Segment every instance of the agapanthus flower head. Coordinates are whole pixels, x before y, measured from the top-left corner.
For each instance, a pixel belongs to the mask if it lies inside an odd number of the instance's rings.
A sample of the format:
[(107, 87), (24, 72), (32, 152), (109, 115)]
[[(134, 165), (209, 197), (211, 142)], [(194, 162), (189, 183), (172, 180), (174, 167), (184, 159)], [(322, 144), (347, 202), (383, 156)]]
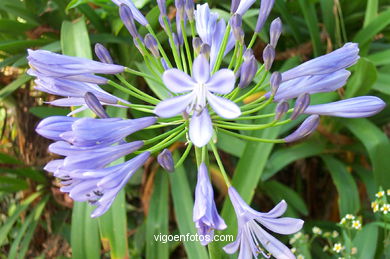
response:
[(229, 187), (229, 196), (237, 216), (238, 226), (238, 232), (236, 240), (223, 248), (227, 253), (231, 254), (235, 253), (240, 246), (240, 250), (238, 258), (241, 259), (257, 258), (259, 253), (268, 258), (267, 251), (274, 257), (279, 259), (286, 258), (295, 258), (290, 249), (271, 235), (265, 228), (270, 231), (280, 234), (287, 235), (298, 232), (302, 227), (304, 222), (302, 220), (288, 217), (281, 217), (285, 212), (287, 208), (286, 202), (282, 201), (267, 213), (258, 212), (251, 208), (240, 196), (234, 187)]
[(211, 76), (210, 71), (209, 64), (205, 56), (201, 55), (194, 60), (193, 66), (192, 77), (177, 69), (171, 69), (164, 72), (163, 77), (163, 81), (167, 88), (171, 91), (178, 94), (187, 93), (164, 100), (157, 105), (154, 112), (160, 117), (167, 118), (175, 116), (184, 112), (192, 115), (190, 122), (190, 126), (189, 133), (191, 141), (197, 146), (201, 147), (207, 144), (211, 139), (213, 132), (211, 121), (207, 107), (207, 103), (220, 116), (224, 118), (237, 118), (241, 114), (240, 109), (234, 102), (214, 94), (228, 94), (233, 90), (235, 82), (235, 77), (233, 71), (226, 69), (222, 69)]
[(33, 50), (29, 49), (27, 58), (31, 68), (27, 71), (31, 75), (39, 78), (44, 77), (55, 78), (59, 78), (67, 80), (78, 81), (101, 84), (107, 84), (107, 79), (103, 77), (94, 75), (95, 73), (102, 74), (114, 74), (124, 72), (124, 67), (119, 65), (102, 63), (84, 58), (62, 55), (44, 50)]
[(224, 221), (218, 213), (214, 200), (214, 194), (213, 190), (208, 173), (207, 166), (203, 162), (198, 169), (198, 178), (195, 193), (195, 202), (193, 212), (193, 220), (200, 236), (202, 236), (201, 241), (201, 245), (206, 245), (213, 240), (214, 230), (222, 230), (227, 227)]

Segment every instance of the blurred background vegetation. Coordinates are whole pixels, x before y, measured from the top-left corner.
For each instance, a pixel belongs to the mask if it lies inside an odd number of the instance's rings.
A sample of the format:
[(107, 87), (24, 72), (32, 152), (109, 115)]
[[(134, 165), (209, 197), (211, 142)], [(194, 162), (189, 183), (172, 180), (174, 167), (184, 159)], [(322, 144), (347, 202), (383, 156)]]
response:
[[(117, 63), (145, 70), (130, 37), (119, 19), (116, 6), (109, 0), (0, 0), (0, 258), (69, 258), (171, 258), (207, 258), (206, 249), (197, 243), (156, 243), (152, 235), (162, 233), (195, 233), (192, 218), (193, 191), (195, 187), (196, 169), (190, 158), (184, 166), (171, 175), (161, 171), (152, 159), (143, 172), (137, 173), (106, 215), (93, 221), (89, 217), (90, 208), (84, 204), (74, 204), (70, 198), (60, 192), (58, 182), (41, 169), (53, 157), (47, 150), (48, 142), (35, 133), (34, 129), (39, 119), (54, 115), (66, 115), (68, 110), (48, 106), (43, 103), (56, 97), (35, 91), (32, 78), (27, 75), (26, 48), (43, 49), (71, 55), (93, 58), (92, 47), (97, 41), (108, 47)], [(319, 226), (324, 232), (338, 230), (346, 248), (358, 247), (357, 253), (352, 258), (380, 258), (389, 253), (388, 230), (388, 219), (372, 212), (370, 204), (379, 188), (390, 189), (390, 106), (371, 119), (353, 119), (323, 118), (318, 132), (307, 140), (296, 144), (278, 145), (245, 142), (230, 136), (220, 135), (218, 144), (225, 164), (235, 186), (245, 199), (251, 200), (254, 208), (266, 211), (283, 198), (289, 203), (288, 215), (303, 218), (306, 222), (303, 232), (312, 235), (312, 227)], [(275, 69), (284, 70), (316, 56), (322, 55), (350, 41), (359, 42), (361, 59), (352, 69), (353, 74), (346, 87), (336, 93), (318, 94), (313, 102), (323, 102), (366, 94), (376, 95), (390, 103), (390, 0), (277, 0), (268, 23), (279, 16), (284, 24), (284, 32), (277, 48), (277, 61)], [(229, 201), (225, 202), (226, 190), (216, 166), (212, 163), (211, 168), (218, 206), (229, 226), (236, 224)], [(312, 242), (301, 242), (297, 248), (305, 258), (333, 258), (323, 250), (327, 238), (318, 237)], [(158, 26), (158, 8), (154, 0), (132, 0), (143, 12), (156, 30), (161, 31)], [(348, 213), (359, 215), (364, 225), (362, 230), (349, 236), (337, 223)], [(244, 18), (245, 29), (249, 38), (257, 20), (259, 0)], [(268, 25), (253, 49), (260, 63), (262, 51), (268, 41)], [(210, 7), (218, 9), (221, 17), (228, 17), (229, 1), (209, 0)], [(256, 136), (272, 138), (291, 130), (291, 126), (258, 132)], [(128, 114), (122, 109), (109, 109), (111, 116), (138, 116), (134, 111)], [(138, 78), (128, 78), (141, 89), (149, 91), (145, 81)], [(171, 150), (181, 150), (185, 143), (176, 143)], [(169, 10), (172, 19), (176, 13), (172, 6)], [(159, 33), (160, 40), (167, 43), (163, 33)], [(223, 233), (234, 233), (234, 227)], [(211, 248), (219, 249), (220, 243)]]

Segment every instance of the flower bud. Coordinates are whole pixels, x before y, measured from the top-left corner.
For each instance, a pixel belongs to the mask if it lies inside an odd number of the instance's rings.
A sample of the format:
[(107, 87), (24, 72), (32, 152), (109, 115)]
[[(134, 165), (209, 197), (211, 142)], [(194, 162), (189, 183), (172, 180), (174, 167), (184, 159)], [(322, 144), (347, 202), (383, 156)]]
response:
[(270, 45), (274, 47), (272, 48), (276, 48), (276, 46), (282, 32), (282, 23), (280, 18), (279, 17), (272, 21), (272, 22), (270, 26)]
[(174, 33), (172, 34), (173, 38), (173, 44), (177, 47), (175, 48), (180, 49), (180, 42), (178, 37), (176, 33)]
[(287, 102), (283, 100), (284, 101), (279, 102), (276, 108), (275, 113), (275, 120), (280, 120), (284, 114), (286, 114), (289, 109), (289, 105), (288, 102)]
[(266, 20), (268, 17), (271, 11), (274, 4), (275, 0), (262, 0), (260, 6), (259, 14), (257, 23), (255, 28), (255, 32), (258, 33), (260, 32), (264, 25)]
[(232, 0), (231, 5), (230, 13), (231, 11), (231, 13), (235, 13), (237, 10), (240, 3), (240, 0)]
[[(243, 41), (242, 36), (242, 31), (243, 33), (242, 26), (242, 17), (238, 14), (234, 14), (230, 20), (230, 23), (232, 30), (234, 36), (237, 41), (242, 42)], [(241, 40), (242, 38), (242, 41)]]
[(185, 5), (185, 10), (189, 21), (194, 21), (194, 14), (195, 16), (194, 9), (194, 4), (193, 0), (186, 0)]
[(165, 170), (169, 172), (173, 172), (174, 170), (174, 163), (173, 159), (172, 154), (168, 149), (165, 149), (158, 155), (157, 160), (161, 167), (165, 169)]
[(241, 88), (244, 88), (248, 86), (252, 81), (256, 74), (258, 69), (258, 65), (256, 60), (254, 56), (252, 55), (253, 56), (242, 63), (241, 70), (240, 81), (238, 86)]
[(107, 114), (102, 105), (98, 99), (93, 93), (89, 92), (88, 92), (84, 95), (84, 99), (86, 104), (95, 114), (101, 118), (109, 118), (108, 114)]
[(263, 53), (263, 60), (266, 72), (267, 70), (268, 72), (271, 68), (275, 58), (275, 50), (272, 46), (268, 44), (264, 50)]
[(101, 44), (97, 43), (96, 45), (95, 43), (95, 53), (98, 58), (101, 62), (109, 64), (113, 64), (113, 61), (108, 50)]
[(170, 19), (169, 21), (168, 16), (160, 14), (159, 16), (159, 20), (160, 26), (165, 30), (163, 31), (167, 31), (167, 29), (164, 22), (164, 19), (166, 19), (168, 23), (168, 26), (171, 26)]
[(293, 112), (290, 119), (293, 120), (294, 120), (300, 115), (304, 113), (307, 108), (310, 104), (310, 95), (306, 93), (299, 95), (298, 97), (295, 104)]
[(282, 81), (282, 78), (281, 73), (277, 72), (273, 72), (270, 79), (271, 90), (271, 94), (274, 95), (275, 95)]
[(143, 57), (144, 56), (146, 55), (146, 54), (139, 44), (140, 43), (136, 40), (138, 39), (133, 39), (133, 42), (134, 44), (137, 48)]
[(252, 49), (246, 49), (243, 55), (244, 62), (245, 61), (247, 61), (253, 58), (255, 58), (254, 53)]
[(200, 52), (200, 53), (198, 54), (203, 55), (207, 58), (205, 59), (209, 59), (211, 50), (211, 48), (207, 43), (206, 45), (205, 43), (201, 45)]
[(133, 14), (131, 10), (127, 5), (123, 4), (120, 7), (119, 11), (120, 17), (123, 23), (133, 38), (139, 38), (140, 36), (135, 25), (134, 18)]
[[(177, 16), (179, 21), (180, 21), (184, 20), (185, 8), (184, 9), (185, 1), (186, 0), (175, 0), (175, 5), (177, 10), (176, 14), (176, 18)], [(179, 23), (180, 25), (180, 22)]]
[(161, 58), (161, 63), (165, 71), (169, 69), (169, 67), (167, 63), (164, 58)]
[(166, 1), (167, 0), (157, 0), (157, 2), (161, 15), (167, 16)]
[(157, 41), (154, 37), (154, 36), (149, 33), (145, 36), (144, 41), (144, 43), (146, 47), (150, 50), (154, 57), (158, 58), (160, 57), (160, 53), (159, 53)]
[(298, 129), (288, 136), (284, 138), (285, 141), (289, 143), (289, 142), (293, 142), (299, 140), (308, 136), (314, 132), (317, 128), (319, 124), (320, 118), (318, 115), (312, 115), (305, 119), (305, 120), (298, 128)]
[(197, 56), (200, 53), (201, 47), (203, 43), (201, 39), (199, 37), (195, 37), (193, 40), (192, 44), (193, 44), (194, 51), (196, 54)]

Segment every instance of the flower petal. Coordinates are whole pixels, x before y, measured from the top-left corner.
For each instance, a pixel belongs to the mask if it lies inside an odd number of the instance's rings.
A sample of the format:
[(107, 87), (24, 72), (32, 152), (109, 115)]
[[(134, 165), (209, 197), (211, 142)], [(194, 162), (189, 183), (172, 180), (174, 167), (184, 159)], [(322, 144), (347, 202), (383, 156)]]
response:
[(241, 114), (240, 108), (233, 102), (225, 98), (217, 96), (211, 93), (208, 93), (207, 98), (208, 101), (210, 105), (217, 114), (222, 117), (228, 119), (233, 119), (239, 117)]
[(194, 60), (193, 67), (193, 76), (194, 80), (198, 83), (205, 83), (209, 80), (210, 76), (210, 67), (208, 62), (205, 56), (204, 55), (200, 55)]
[(236, 240), (223, 247), (223, 249), (226, 253), (231, 254), (235, 253), (238, 249), (240, 245), (242, 237), (242, 231), (243, 230), (239, 229), (239, 233), (237, 235)]
[(235, 83), (236, 78), (235, 77), (234, 72), (228, 69), (221, 69), (213, 75), (210, 79), (206, 84), (207, 89), (212, 92), (214, 92), (220, 94), (227, 94), (231, 92), (233, 90)]
[(190, 76), (183, 72), (177, 69), (170, 69), (166, 71), (165, 71), (162, 77), (164, 83), (167, 87), (170, 90), (175, 93), (179, 93), (188, 92), (192, 90), (196, 84)]
[(210, 140), (212, 136), (213, 132), (212, 123), (207, 109), (206, 108), (199, 114), (194, 113), (194, 114), (191, 119), (190, 123), (189, 132), (190, 139), (193, 143), (194, 145), (198, 147), (202, 147), (206, 145)]
[(288, 235), (291, 234), (298, 232), (302, 227), (304, 222), (303, 220), (292, 218), (286, 217), (282, 217), (284, 218), (257, 218), (256, 220), (263, 225), (263, 226), (276, 233)]
[(184, 111), (191, 101), (193, 97), (192, 93), (184, 95), (183, 95), (167, 99), (162, 101), (158, 104), (154, 110), (154, 113), (160, 117), (165, 118), (173, 117), (174, 116), (179, 114)]

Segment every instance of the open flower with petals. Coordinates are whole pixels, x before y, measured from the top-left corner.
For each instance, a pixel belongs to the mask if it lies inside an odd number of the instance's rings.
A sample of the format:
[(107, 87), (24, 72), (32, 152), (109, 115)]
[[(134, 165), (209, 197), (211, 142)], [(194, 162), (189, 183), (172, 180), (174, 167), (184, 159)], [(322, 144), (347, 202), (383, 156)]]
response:
[(279, 241), (266, 231), (263, 228), (263, 227), (273, 232), (286, 235), (298, 232), (302, 227), (304, 222), (299, 219), (284, 217), (280, 218), (285, 212), (287, 208), (286, 202), (282, 201), (267, 213), (258, 212), (253, 209), (244, 201), (233, 187), (229, 187), (229, 196), (234, 207), (236, 213), (238, 224), (238, 232), (237, 239), (233, 242), (224, 247), (225, 252), (231, 254), (235, 253), (238, 249), (240, 247), (239, 259), (244, 259), (257, 258), (259, 253), (263, 254), (267, 258), (269, 258), (265, 251), (266, 250), (274, 257), (278, 259), (293, 259), (295, 257), (289, 248)]
[(164, 72), (163, 77), (163, 81), (169, 90), (177, 94), (186, 93), (169, 99), (164, 100), (157, 105), (154, 112), (159, 116), (165, 118), (172, 117), (184, 112), (188, 114), (192, 114), (189, 131), (190, 139), (196, 146), (201, 147), (207, 144), (211, 139), (213, 132), (212, 124), (207, 107), (207, 103), (220, 116), (224, 118), (231, 119), (239, 117), (241, 113), (240, 108), (234, 102), (214, 94), (228, 94), (233, 90), (235, 83), (235, 77), (233, 71), (226, 69), (222, 69), (211, 76), (208, 61), (202, 54), (194, 60), (192, 77), (177, 69), (171, 69)]
[(200, 240), (202, 245), (206, 245), (212, 241), (214, 233), (214, 229), (221, 230), (225, 229), (227, 227), (224, 221), (218, 213), (214, 200), (214, 194), (212, 186), (208, 175), (208, 171), (206, 166), (203, 162), (199, 167), (198, 172), (198, 179), (195, 192), (195, 202), (193, 212), (193, 220), (198, 230), (198, 234), (204, 238)]

